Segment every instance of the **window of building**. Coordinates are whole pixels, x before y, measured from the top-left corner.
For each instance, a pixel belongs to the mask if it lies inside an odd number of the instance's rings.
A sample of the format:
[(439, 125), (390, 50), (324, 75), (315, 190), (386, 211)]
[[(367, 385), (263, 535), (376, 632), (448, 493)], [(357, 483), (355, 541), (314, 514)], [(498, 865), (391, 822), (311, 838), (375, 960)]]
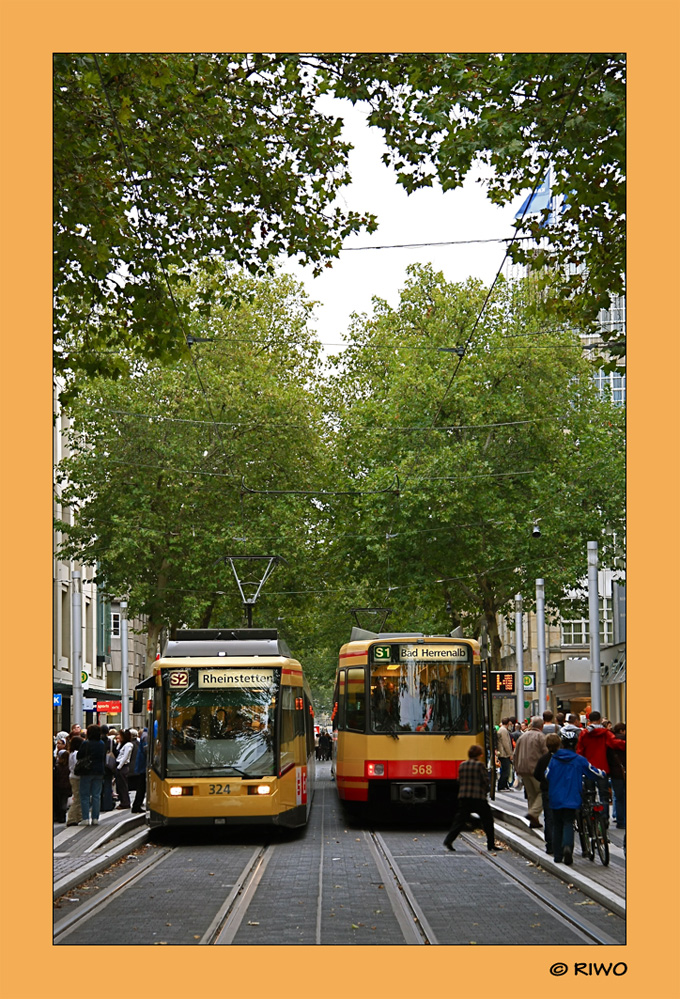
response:
[(626, 393), (625, 374), (619, 371), (607, 372), (600, 370), (594, 374), (594, 380), (599, 392), (603, 395), (608, 393), (612, 401), (615, 405), (622, 405), (625, 403)]
[(111, 615), (111, 635), (115, 637), (120, 637), (120, 613), (112, 612)]
[[(590, 642), (589, 621), (586, 617), (576, 619), (562, 619), (561, 623), (562, 635), (562, 645), (569, 646), (587, 646)], [(613, 613), (612, 600), (608, 598), (600, 598), (599, 602), (600, 634), (600, 644), (605, 645), (613, 644)]]

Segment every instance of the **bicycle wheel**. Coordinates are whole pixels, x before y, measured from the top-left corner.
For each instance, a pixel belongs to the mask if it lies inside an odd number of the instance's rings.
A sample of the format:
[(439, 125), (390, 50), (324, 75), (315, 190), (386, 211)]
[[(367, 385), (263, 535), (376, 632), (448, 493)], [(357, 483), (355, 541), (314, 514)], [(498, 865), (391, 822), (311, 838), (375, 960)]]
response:
[(583, 816), (579, 810), (576, 815), (575, 823), (581, 848), (582, 856), (586, 858), (589, 854), (589, 842), (586, 834)]
[(590, 814), (586, 813), (583, 818), (587, 844), (587, 851), (586, 855), (590, 861), (594, 861), (595, 849), (595, 833), (593, 819)]
[(595, 843), (599, 857), (603, 865), (608, 865), (610, 857), (609, 846), (605, 821), (601, 814), (594, 818)]

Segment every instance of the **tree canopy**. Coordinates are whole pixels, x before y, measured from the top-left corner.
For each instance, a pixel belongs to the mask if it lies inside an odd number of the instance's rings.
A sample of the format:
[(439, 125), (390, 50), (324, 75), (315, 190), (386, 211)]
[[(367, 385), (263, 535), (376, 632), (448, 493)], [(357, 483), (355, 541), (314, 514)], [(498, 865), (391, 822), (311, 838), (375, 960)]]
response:
[[(367, 489), (397, 475), (399, 494), (354, 499), (333, 519), (328, 562), (337, 566), (339, 584), (353, 580), (359, 605), (392, 607), (395, 626), (442, 633), (462, 623), (466, 633), (479, 634), (483, 622), (488, 630), (491, 651), (500, 669), (497, 621), (517, 591), (524, 594), (529, 607), (536, 577), (545, 575), (547, 601), (556, 611), (587, 571), (585, 540), (600, 538), (602, 565), (614, 566), (624, 534), (625, 456), (623, 412), (598, 394), (580, 338), (550, 321), (533, 281), (499, 284), (462, 362), (452, 350), (458, 333), (479, 310), (487, 290), (477, 281), (451, 285), (429, 267), (413, 267), (396, 309), (376, 298), (372, 316), (355, 316), (351, 345), (337, 360), (337, 372), (328, 397), (337, 428), (333, 442), (335, 474), (363, 481)], [(531, 538), (534, 523), (539, 524), (541, 539)]]
[[(293, 256), (317, 269), (332, 265), (347, 235), (376, 229), (374, 216), (341, 208), (336, 197), (348, 180), (348, 144), (340, 139), (341, 116), (321, 114), (315, 98), (321, 93), (368, 103), (370, 124), (381, 129), (388, 145), (386, 159), (407, 191), (438, 181), (445, 190), (461, 185), (476, 160), (494, 168), (487, 185), (490, 200), (502, 205), (539, 182), (552, 165), (555, 193), (568, 199), (554, 224), (548, 227), (531, 215), (518, 225), (521, 232), (541, 239), (538, 248), (514, 243), (510, 256), (541, 273), (555, 315), (585, 324), (623, 288), (625, 244), (625, 58), (615, 54), (431, 54), (109, 54), (57, 54), (54, 59), (55, 366), (59, 374), (116, 376), (128, 370), (128, 355), (170, 362), (186, 355), (187, 321), (177, 307), (180, 289), (199, 268), (221, 274), (226, 261), (263, 275), (283, 256)], [(203, 315), (235, 294), (227, 281), (207, 281), (191, 308)], [(611, 350), (623, 350), (613, 335)]]
[[(346, 167), (348, 147), (340, 138), (341, 120), (319, 113), (313, 101), (319, 88), (305, 59), (298, 55), (109, 53), (105, 55), (59, 54), (54, 57), (54, 142), (56, 371), (115, 374), (126, 369), (120, 349), (133, 348), (138, 358), (172, 360), (183, 356), (186, 329), (172, 299), (198, 266), (222, 272), (226, 261), (258, 274), (266, 272), (280, 255), (293, 255), (319, 269), (336, 255), (347, 234), (376, 227), (373, 218), (339, 208), (334, 202), (338, 190), (350, 180)], [(213, 283), (198, 303), (205, 311), (229, 297), (229, 284)]]
[[(580, 323), (597, 321), (598, 310), (608, 308), (612, 296), (624, 293), (625, 259), (625, 170), (626, 56), (606, 53), (512, 53), (461, 54), (398, 54), (338, 55), (324, 71), (330, 92), (369, 105), (368, 123), (383, 130), (388, 149), (384, 157), (408, 192), (438, 181), (444, 190), (461, 186), (475, 160), (494, 168), (486, 184), (490, 200), (499, 205), (508, 203), (523, 190), (535, 190), (551, 167), (553, 193), (561, 201), (561, 210), (547, 227), (548, 208), (538, 217), (528, 215), (517, 223), (517, 230), (540, 241), (539, 249), (515, 242), (510, 249), (511, 259), (541, 273), (551, 292), (548, 301), (554, 313)], [(623, 353), (622, 331), (603, 331), (612, 352)]]

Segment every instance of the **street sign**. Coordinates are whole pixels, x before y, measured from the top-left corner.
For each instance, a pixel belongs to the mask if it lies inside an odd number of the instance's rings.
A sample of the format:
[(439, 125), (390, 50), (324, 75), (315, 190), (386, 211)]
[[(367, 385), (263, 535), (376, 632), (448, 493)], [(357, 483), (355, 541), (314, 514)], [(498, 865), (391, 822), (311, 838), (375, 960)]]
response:
[(122, 707), (122, 701), (96, 701), (96, 708), (97, 712), (104, 712), (110, 714), (120, 714)]
[(83, 698), (83, 711), (94, 711), (96, 703), (96, 698)]
[(525, 692), (532, 692), (536, 691), (536, 672), (523, 673), (523, 688)]
[(515, 694), (515, 673), (511, 672), (491, 671), (491, 685), (492, 693), (497, 694)]
[(85, 670), (81, 670), (81, 680), (82, 686), (85, 690), (88, 686), (89, 682), (89, 673)]
[(53, 707), (61, 707), (62, 705), (62, 695), (60, 694), (53, 694)]

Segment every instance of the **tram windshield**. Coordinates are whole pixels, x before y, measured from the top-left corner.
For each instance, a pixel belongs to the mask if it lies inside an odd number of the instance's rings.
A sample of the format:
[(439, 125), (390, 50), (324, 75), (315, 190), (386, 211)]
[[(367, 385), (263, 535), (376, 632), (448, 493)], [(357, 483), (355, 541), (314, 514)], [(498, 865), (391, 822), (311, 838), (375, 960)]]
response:
[(388, 664), (374, 662), (371, 668), (370, 691), (370, 714), (372, 731), (381, 733), (400, 732), (427, 733), (439, 732), (464, 733), (473, 731), (471, 676), (471, 664), (461, 662), (424, 662), (414, 658), (407, 658), (402, 654), (399, 661)]
[(275, 774), (274, 727), (276, 686), (273, 682), (257, 687), (216, 690), (185, 689), (180, 691), (172, 690), (166, 694), (167, 742), (166, 772), (168, 776), (231, 774), (249, 777), (258, 777)]

